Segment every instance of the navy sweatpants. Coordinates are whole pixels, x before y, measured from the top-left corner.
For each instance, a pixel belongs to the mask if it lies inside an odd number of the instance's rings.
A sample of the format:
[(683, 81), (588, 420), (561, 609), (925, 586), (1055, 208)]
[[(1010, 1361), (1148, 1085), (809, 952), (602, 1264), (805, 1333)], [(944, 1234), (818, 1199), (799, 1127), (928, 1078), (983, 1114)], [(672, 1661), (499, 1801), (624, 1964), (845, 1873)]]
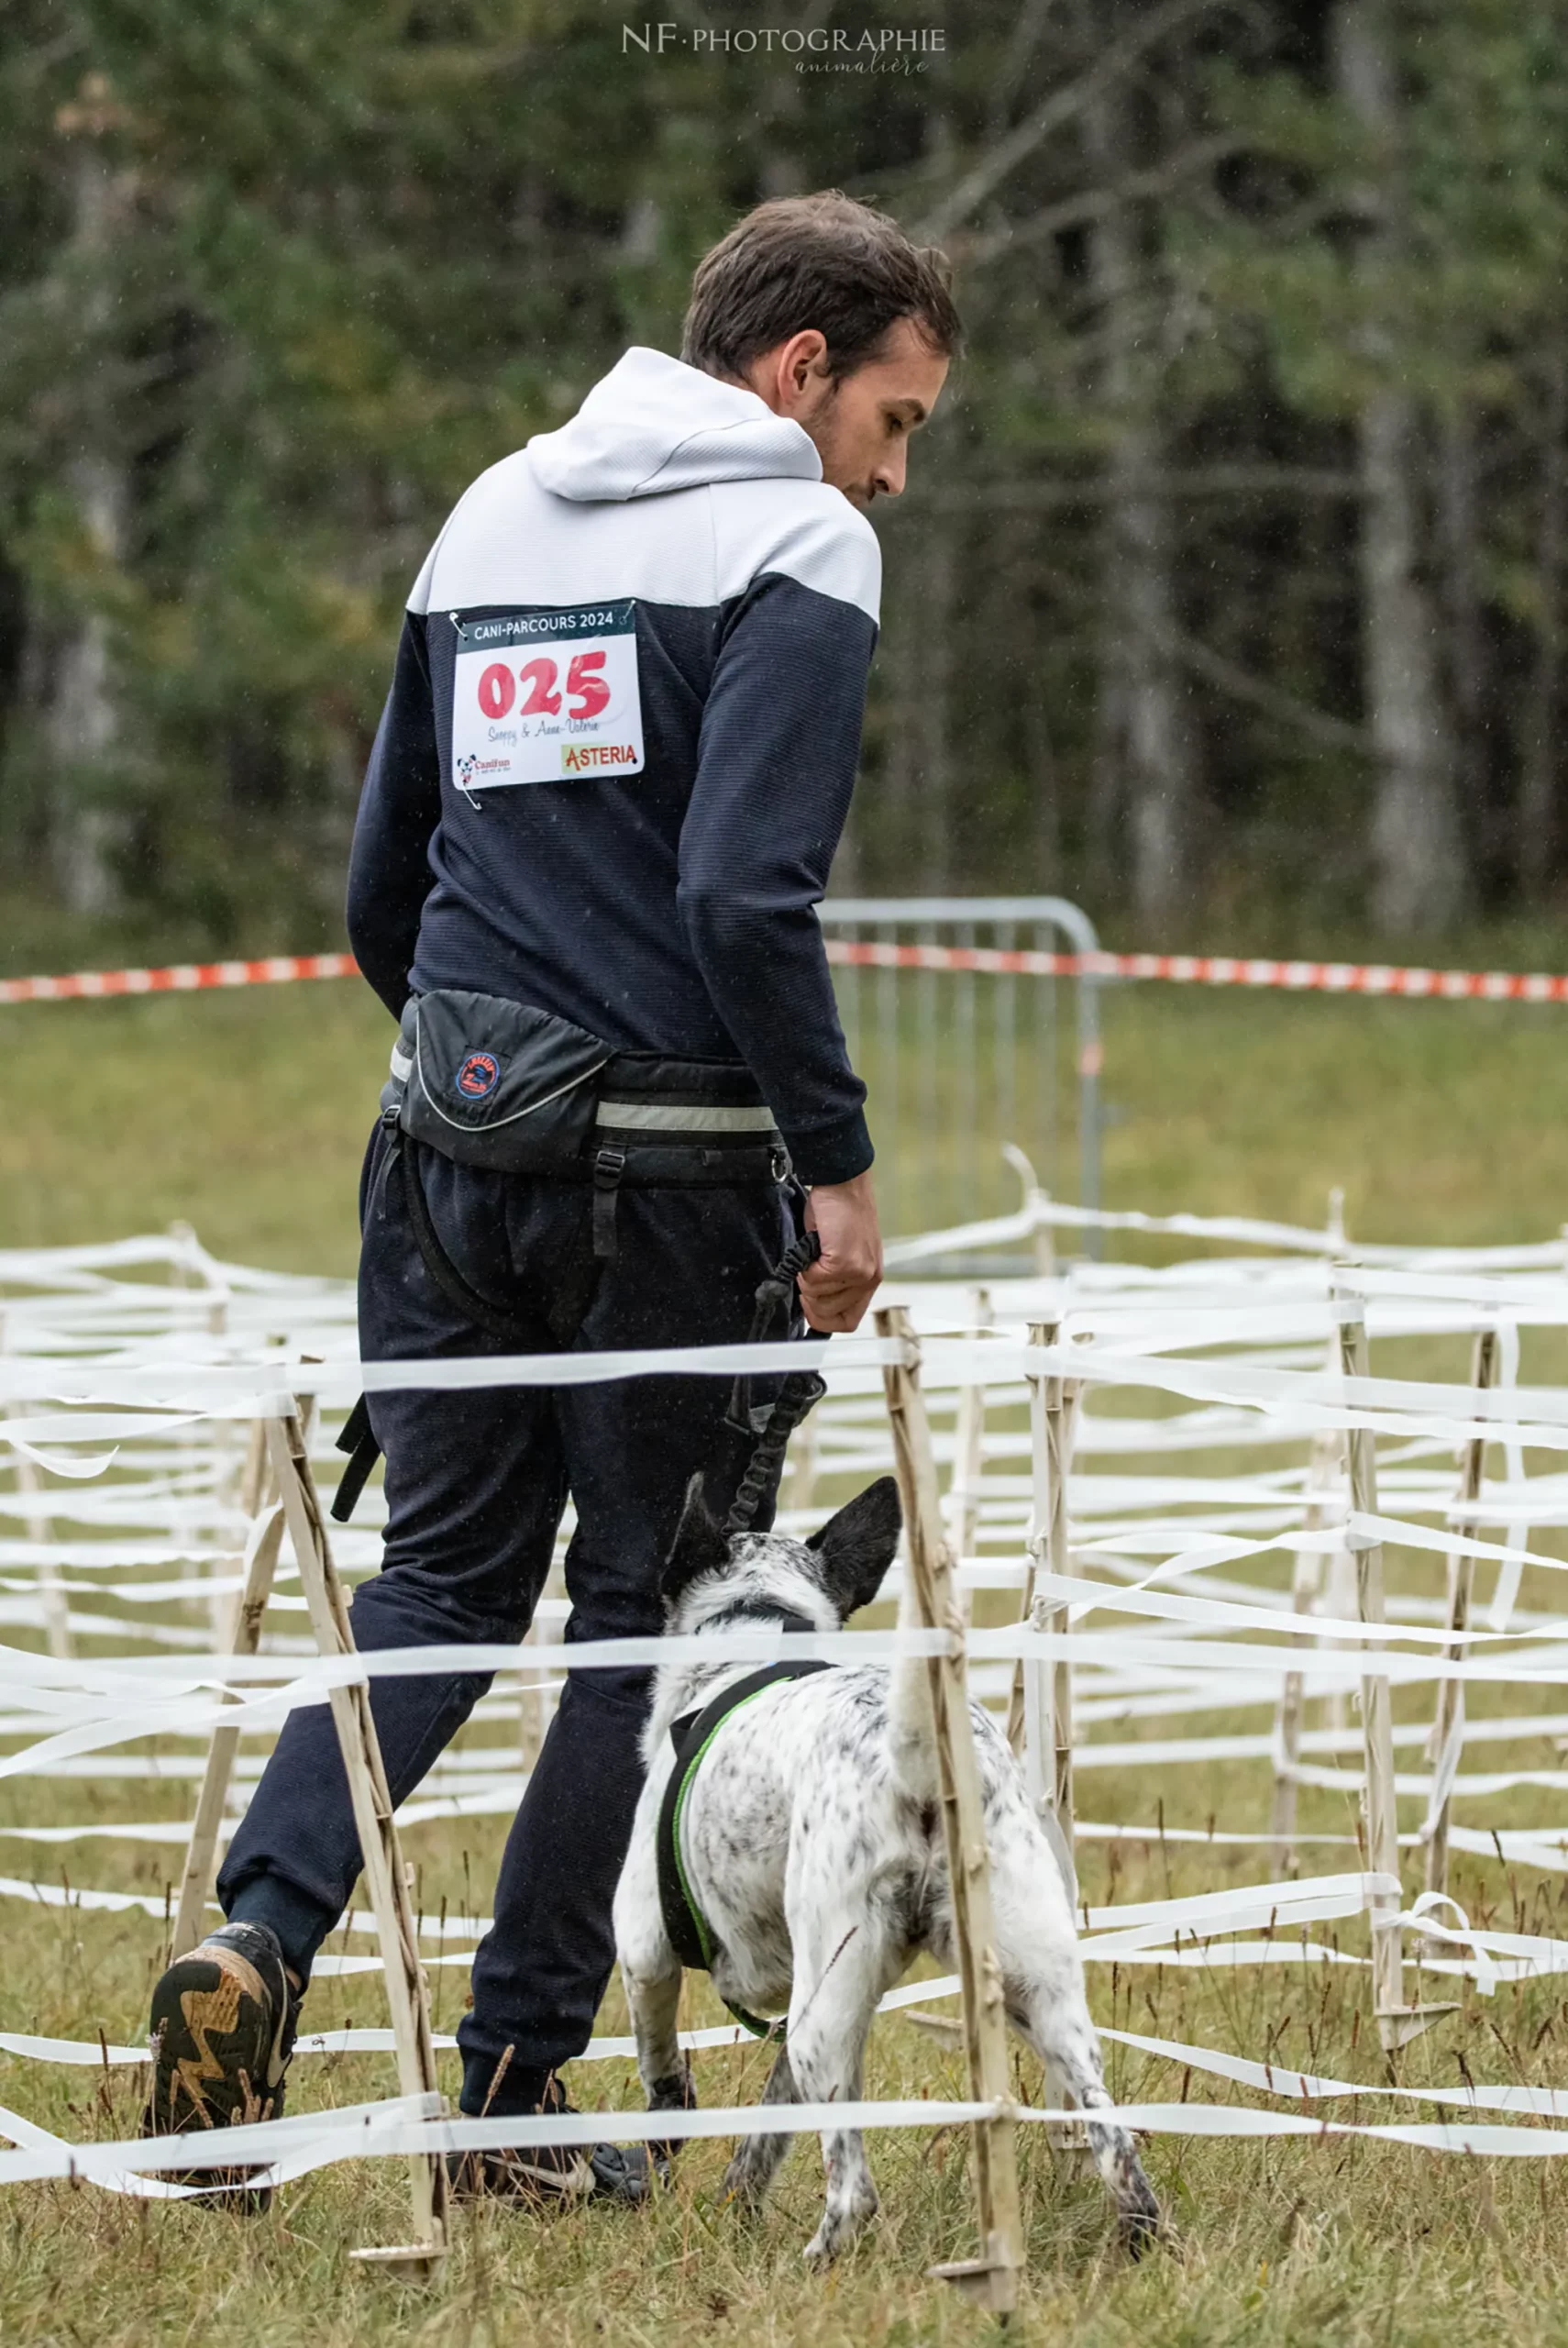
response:
[[(579, 1519), (566, 1561), (569, 1643), (661, 1631), (657, 1579), (693, 1469), (729, 1475), (711, 1497), (727, 1506), (737, 1465), (736, 1443), (722, 1428), (730, 1390), (723, 1379), (658, 1377), (572, 1387), (392, 1392), (370, 1397), (372, 1427), (383, 1449), (389, 1516), (382, 1570), (355, 1592), (351, 1624), (359, 1648), (520, 1640), (541, 1592), (569, 1491)], [(480, 2110), (507, 2047), (513, 2051), (491, 2110), (518, 2109), (536, 2095), (541, 2075), (583, 2051), (613, 1961), (611, 1907), (643, 1774), (638, 1746), (651, 1678), (645, 1671), (571, 1672), (506, 1845), (490, 1931), (475, 1956), (472, 2007), (460, 2024), (465, 2110)], [(525, 1344), (489, 1335), (460, 1313), (429, 1275), (409, 1226), (400, 1178), (382, 1180), (389, 1138), (378, 1126), (366, 1157), (359, 1326), (365, 1359), (561, 1350), (550, 1328), (577, 1311), (592, 1267), (588, 1186), (467, 1168), (413, 1144), (436, 1235), (470, 1288), (531, 1330)], [(616, 1254), (603, 1264), (569, 1350), (733, 1342), (748, 1335), (756, 1290), (795, 1233), (788, 1195), (769, 1182), (728, 1188), (620, 1191)], [(293, 1712), (228, 1852), (217, 1886), (226, 1913), (272, 1922), (301, 1976), (348, 1903), (361, 1857), (330, 1712), (324, 1704)], [(478, 1675), (373, 1680), (370, 1700), (394, 1802), (409, 1798), (491, 1683)]]

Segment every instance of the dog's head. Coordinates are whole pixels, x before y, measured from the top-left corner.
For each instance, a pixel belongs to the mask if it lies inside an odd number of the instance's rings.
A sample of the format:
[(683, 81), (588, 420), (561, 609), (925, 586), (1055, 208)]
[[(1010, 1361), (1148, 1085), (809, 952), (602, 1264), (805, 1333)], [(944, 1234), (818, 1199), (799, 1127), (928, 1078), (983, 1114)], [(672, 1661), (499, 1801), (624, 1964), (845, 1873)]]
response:
[(897, 1550), (901, 1517), (897, 1484), (888, 1476), (869, 1486), (805, 1542), (778, 1533), (732, 1535), (710, 1511), (701, 1473), (691, 1478), (679, 1526), (664, 1568), (661, 1584), (669, 1631), (684, 1634), (701, 1630), (709, 1621), (742, 1611), (786, 1610), (801, 1614), (824, 1632), (835, 1631), (854, 1611), (874, 1600)]

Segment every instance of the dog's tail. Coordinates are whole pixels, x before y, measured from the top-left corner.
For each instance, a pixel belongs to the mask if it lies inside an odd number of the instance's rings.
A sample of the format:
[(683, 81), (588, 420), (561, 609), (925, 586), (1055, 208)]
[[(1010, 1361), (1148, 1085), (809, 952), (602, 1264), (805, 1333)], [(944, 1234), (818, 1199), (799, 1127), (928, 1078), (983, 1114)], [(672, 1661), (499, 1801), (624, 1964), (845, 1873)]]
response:
[[(928, 1660), (920, 1656), (900, 1656), (891, 1670), (889, 1708), (891, 1770), (896, 1785), (909, 1800), (924, 1810), (940, 1800), (940, 1779)], [(898, 1627), (901, 1629), (921, 1628), (911, 1577), (906, 1559), (900, 1591)]]

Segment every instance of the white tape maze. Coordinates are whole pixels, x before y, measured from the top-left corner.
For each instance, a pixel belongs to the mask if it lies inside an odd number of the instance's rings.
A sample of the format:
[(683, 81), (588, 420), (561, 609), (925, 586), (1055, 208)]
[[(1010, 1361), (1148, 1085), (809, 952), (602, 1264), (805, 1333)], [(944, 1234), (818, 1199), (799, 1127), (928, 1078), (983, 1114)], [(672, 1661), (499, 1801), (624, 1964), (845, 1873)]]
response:
[[(1568, 1383), (1521, 1383), (1519, 1357), (1568, 1364), (1568, 1270), (1562, 1242), (1486, 1249), (1347, 1248), (1335, 1234), (1229, 1218), (1087, 1215), (1029, 1192), (1020, 1213), (890, 1246), (887, 1295), (913, 1314), (961, 1589), (984, 1620), (965, 1634), (973, 1689), (1005, 1711), (1018, 1683), (1032, 1736), (1066, 1720), (1078, 1801), (1108, 1768), (1144, 1788), (1124, 1816), (1061, 1821), (1078, 1839), (1258, 1848), (1254, 1883), (1083, 1911), (1090, 1966), (1355, 1967), (1393, 2043), (1426, 1997), (1506, 1996), (1509, 1984), (1568, 1970), (1568, 1940), (1480, 1927), (1441, 1894), (1450, 1849), (1551, 1874), (1568, 1870), (1568, 1827), (1506, 1823), (1509, 1795), (1568, 1793), (1568, 1590), (1552, 1578), (1568, 1569)], [(242, 1506), (243, 1468), (255, 1421), (315, 1403), (312, 1455), (324, 1488), (341, 1464), (331, 1433), (361, 1389), (351, 1284), (221, 1264), (183, 1233), (0, 1257), (0, 1777), (81, 1781), (78, 1822), (9, 1825), (0, 1899), (165, 1921), (163, 1901), (91, 1885), (95, 1843), (165, 1844), (177, 1875), (189, 1820), (95, 1821), (94, 1785), (138, 1778), (197, 1786), (214, 1726), (242, 1727), (227, 1832), (288, 1710), (352, 1676), (452, 1667), (451, 1650), (321, 1658), (286, 1545), (259, 1655), (231, 1653), (236, 1601), (265, 1520)], [(1548, 2157), (1568, 2151), (1567, 2098), (1518, 2080), (1418, 2088), (1285, 2072), (1262, 2051), (1106, 2032), (1172, 2070), (1172, 2099), (1124, 2108), (1135, 2127), (1196, 2135), (1363, 2134), (1439, 2151)], [(868, 1335), (808, 1346), (377, 1366), (378, 1387), (530, 1383), (821, 1363), (830, 1393), (795, 1443), (780, 1521), (805, 1529), (892, 1460), (880, 1371), (891, 1345)], [(462, 1739), (399, 1815), (402, 1825), (513, 1811), (558, 1682), (550, 1667), (567, 1601), (548, 1594), (525, 1646), (460, 1653), (499, 1677)], [(290, 2118), (224, 2135), (212, 2161), (257, 2160), (277, 2182), (344, 2159), (604, 2132), (604, 2119), (456, 2121), (416, 2095), (311, 2113), (306, 2060)], [(70, 2143), (0, 2106), (0, 2183), (71, 2174), (112, 2191), (170, 2197), (193, 2190), (158, 2173), (201, 2165), (193, 2143)], [(614, 2116), (617, 2138), (817, 2128), (828, 2115), (793, 2108)], [(1273, 1819), (1174, 1823), (1184, 1774), (1220, 1763), (1237, 1787), (1272, 1787)], [(1164, 1266), (1056, 1260), (1053, 1246), (1087, 1222), (1193, 1246)], [(13, 2064), (138, 2065), (144, 2048), (104, 2043), (83, 2015), (80, 2039), (0, 2032)], [(979, 2117), (988, 2106), (925, 2102), (833, 2109), (834, 2125), (929, 2128)], [(866, 1661), (942, 1645), (944, 1634), (878, 1628), (810, 1643), (829, 1659)], [(348, 1580), (378, 1566), (380, 1491), (371, 1488), (333, 1548)], [(425, 1966), (466, 1966), (485, 1917), (419, 1918)], [(1361, 2127), (1312, 2116), (1312, 2103), (1354, 2096), (1437, 2109)], [(1343, 1794), (1341, 1832), (1297, 1835), (1296, 1793), (1328, 1787)], [(299, 2054), (390, 2048), (391, 2031), (368, 2027), (304, 2036)], [(573, 1666), (655, 1659), (657, 1641), (574, 1648)], [(893, 1992), (889, 2006), (937, 2005), (957, 1984), (922, 1980)], [(1023, 1405), (1054, 1396), (1055, 1468)], [(1255, 2107), (1187, 2094), (1206, 2077), (1258, 2096)], [(736, 1632), (736, 1657), (767, 1660), (777, 1634)], [(324, 1956), (321, 1970), (376, 1972), (370, 1952)], [(1290, 1872), (1317, 1845), (1332, 1845), (1324, 1873)], [(728, 2026), (690, 2034), (698, 2048), (735, 2043)], [(629, 2041), (598, 2038), (590, 2055), (624, 2060)], [(1398, 1553), (1397, 1591), (1382, 1591), (1384, 1550)], [(1209, 1734), (1205, 1714), (1247, 1719)]]

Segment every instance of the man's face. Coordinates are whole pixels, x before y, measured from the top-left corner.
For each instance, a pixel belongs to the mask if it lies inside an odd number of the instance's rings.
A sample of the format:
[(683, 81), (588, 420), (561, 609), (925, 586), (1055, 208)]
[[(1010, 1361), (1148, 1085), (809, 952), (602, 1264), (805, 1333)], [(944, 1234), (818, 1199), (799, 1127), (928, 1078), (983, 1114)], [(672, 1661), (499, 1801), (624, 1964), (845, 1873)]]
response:
[(904, 489), (909, 436), (930, 417), (947, 377), (949, 360), (931, 349), (911, 320), (904, 317), (889, 330), (878, 352), (834, 385), (825, 370), (826, 344), (821, 333), (808, 329), (751, 363), (745, 379), (772, 410), (801, 424), (818, 449), (825, 481), (864, 511), (878, 494), (899, 495)]

